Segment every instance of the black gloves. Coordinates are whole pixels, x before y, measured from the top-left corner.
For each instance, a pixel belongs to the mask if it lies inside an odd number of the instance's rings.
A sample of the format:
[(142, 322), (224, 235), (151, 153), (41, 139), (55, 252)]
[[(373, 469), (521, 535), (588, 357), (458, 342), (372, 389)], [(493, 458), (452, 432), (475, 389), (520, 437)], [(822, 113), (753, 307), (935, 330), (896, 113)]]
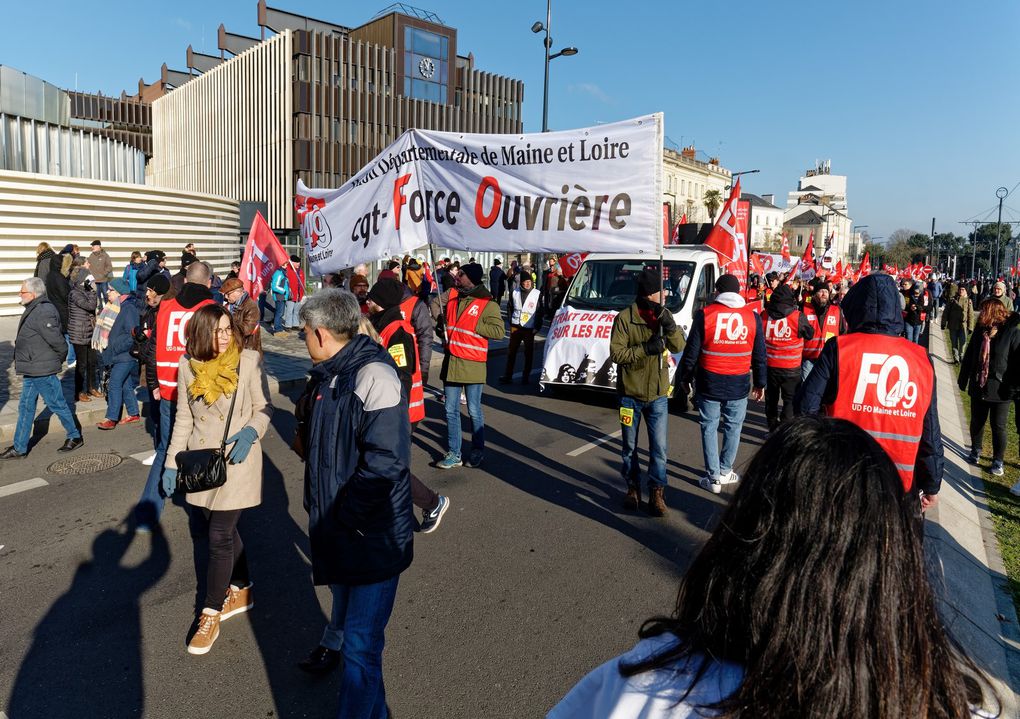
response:
[(665, 348), (665, 343), (662, 337), (655, 335), (644, 344), (644, 350), (648, 356), (655, 356), (661, 354)]
[(676, 330), (677, 326), (674, 318), (671, 312), (667, 308), (663, 307), (659, 319), (660, 325), (664, 334), (671, 334)]

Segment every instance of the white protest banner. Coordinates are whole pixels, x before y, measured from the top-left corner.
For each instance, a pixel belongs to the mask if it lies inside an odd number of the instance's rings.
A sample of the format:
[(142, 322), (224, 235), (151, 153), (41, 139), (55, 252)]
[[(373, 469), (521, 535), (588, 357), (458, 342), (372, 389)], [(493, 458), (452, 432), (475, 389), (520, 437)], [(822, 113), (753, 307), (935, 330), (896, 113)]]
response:
[[(614, 311), (580, 310), (565, 306), (557, 311), (550, 325), (546, 340), (541, 379), (541, 384), (588, 385), (616, 390), (617, 365), (610, 360), (610, 336), (614, 320), (618, 313)], [(682, 353), (673, 356), (666, 351), (665, 355), (671, 380), (677, 368), (677, 362)]]
[(781, 254), (755, 253), (755, 257), (759, 260), (765, 274), (774, 271), (778, 273), (788, 272), (795, 266), (795, 261), (791, 259), (784, 259)]
[(659, 113), (612, 124), (569, 131), (512, 135), (476, 134), (408, 130), (340, 189), (311, 189), (298, 182), (295, 202), (312, 274), (323, 274), (387, 256), (405, 254), (430, 242), (441, 247), (473, 251), (585, 252), (600, 251), (658, 254), (662, 243), (660, 173), (662, 154), (662, 117)]

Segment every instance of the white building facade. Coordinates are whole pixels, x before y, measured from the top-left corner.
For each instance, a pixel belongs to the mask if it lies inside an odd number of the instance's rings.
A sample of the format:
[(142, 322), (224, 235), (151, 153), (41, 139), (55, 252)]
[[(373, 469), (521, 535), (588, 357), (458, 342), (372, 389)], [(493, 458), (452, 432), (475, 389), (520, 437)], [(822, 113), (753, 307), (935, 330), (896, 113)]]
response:
[(831, 163), (827, 161), (817, 164), (800, 178), (797, 189), (789, 193), (782, 227), (788, 234), (791, 250), (795, 254), (806, 247), (810, 237), (814, 234), (814, 249), (816, 260), (828, 255), (834, 261), (841, 260), (855, 260), (851, 252), (851, 245), (855, 244), (854, 251), (859, 252), (860, 242), (854, 243), (852, 238), (853, 222), (848, 212), (846, 176), (831, 174)]
[(741, 199), (750, 202), (750, 214), (749, 239), (751, 251), (776, 252), (780, 250), (784, 221), (784, 210), (774, 205), (774, 195), (768, 194), (760, 196), (742, 192)]
[(720, 166), (717, 158), (709, 158), (707, 162), (697, 158), (697, 152), (694, 147), (686, 147), (680, 152), (665, 147), (663, 151), (662, 180), (663, 202), (669, 203), (671, 212), (671, 224), (675, 226), (686, 213), (688, 223), (707, 223), (713, 221), (704, 204), (705, 193), (711, 190), (717, 190), (721, 197), (720, 208), (727, 198), (732, 176), (731, 171)]

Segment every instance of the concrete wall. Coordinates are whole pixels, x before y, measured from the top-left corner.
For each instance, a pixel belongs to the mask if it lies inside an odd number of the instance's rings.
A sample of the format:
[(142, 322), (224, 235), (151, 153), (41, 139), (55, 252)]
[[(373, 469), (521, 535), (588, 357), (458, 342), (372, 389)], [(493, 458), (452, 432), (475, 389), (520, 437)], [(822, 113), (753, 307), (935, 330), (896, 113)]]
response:
[(243, 247), (239, 241), (239, 210), (237, 202), (218, 196), (128, 184), (17, 172), (0, 171), (0, 316), (21, 313), (17, 292), (23, 279), (33, 274), (36, 262), (35, 249), (39, 242), (46, 241), (58, 252), (67, 243), (76, 244), (84, 255), (90, 252), (90, 242), (98, 238), (112, 258), (117, 272), (122, 272), (133, 250), (162, 249), (169, 256), (167, 265), (173, 273), (178, 270), (181, 251), (188, 242), (195, 242), (199, 258), (210, 262), (218, 273), (225, 275), (232, 260), (239, 259)]

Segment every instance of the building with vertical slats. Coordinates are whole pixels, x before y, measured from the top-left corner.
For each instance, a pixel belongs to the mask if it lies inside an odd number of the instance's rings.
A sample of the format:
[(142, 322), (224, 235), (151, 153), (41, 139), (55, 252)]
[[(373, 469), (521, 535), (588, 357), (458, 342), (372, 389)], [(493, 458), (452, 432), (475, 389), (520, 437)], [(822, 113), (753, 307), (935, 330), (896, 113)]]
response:
[(259, 39), (218, 29), (219, 57), (187, 52), (188, 73), (162, 70), (163, 94), (152, 101), (153, 149), (149, 175), (152, 185), (227, 196), (243, 203), (265, 203), (269, 223), (281, 236), (298, 234), (292, 196), (298, 179), (313, 187), (339, 187), (407, 129), (499, 133), (521, 133), (522, 81), (476, 69), (472, 54), (460, 55), (456, 29), (445, 25), (435, 14), (400, 3), (388, 7), (369, 22), (353, 28), (272, 8), (262, 0), (258, 4)]

